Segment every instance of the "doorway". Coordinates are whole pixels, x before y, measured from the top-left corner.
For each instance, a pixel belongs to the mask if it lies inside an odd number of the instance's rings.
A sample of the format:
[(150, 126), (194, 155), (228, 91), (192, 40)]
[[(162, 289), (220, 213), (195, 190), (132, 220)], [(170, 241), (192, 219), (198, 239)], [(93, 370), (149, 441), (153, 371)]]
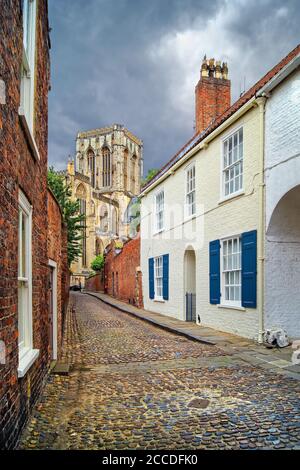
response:
[(194, 249), (186, 249), (184, 257), (184, 281), (185, 303), (185, 320), (189, 322), (196, 322), (196, 257)]

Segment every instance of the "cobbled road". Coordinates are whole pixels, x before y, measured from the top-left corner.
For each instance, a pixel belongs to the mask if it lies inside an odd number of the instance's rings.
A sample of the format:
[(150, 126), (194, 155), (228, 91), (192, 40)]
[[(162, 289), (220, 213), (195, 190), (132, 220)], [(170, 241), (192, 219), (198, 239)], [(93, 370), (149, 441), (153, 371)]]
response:
[(71, 371), (68, 376), (50, 375), (41, 399), (35, 407), (32, 418), (24, 431), (19, 448), (24, 449), (250, 449), (260, 448), (291, 449), (300, 447), (299, 382), (254, 367), (227, 355), (215, 346), (205, 345), (165, 331), (117, 310), (88, 295), (72, 292), (71, 300), (75, 310), (67, 318), (62, 361), (71, 363)]

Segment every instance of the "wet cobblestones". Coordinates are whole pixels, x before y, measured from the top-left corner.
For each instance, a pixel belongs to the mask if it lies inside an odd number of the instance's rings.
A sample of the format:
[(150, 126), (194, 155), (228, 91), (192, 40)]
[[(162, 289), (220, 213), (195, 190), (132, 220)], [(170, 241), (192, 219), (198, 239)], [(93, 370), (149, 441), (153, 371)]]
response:
[(80, 294), (74, 294), (76, 314), (68, 319), (64, 350), (64, 360), (69, 360), (73, 365), (73, 372), (68, 376), (50, 376), (44, 393), (24, 434), (20, 447), (30, 449), (177, 449), (252, 449), (261, 448), (286, 449), (299, 448), (300, 440), (299, 382), (276, 375), (258, 368), (236, 363), (214, 346), (203, 345), (161, 330), (109, 307), (94, 299)]

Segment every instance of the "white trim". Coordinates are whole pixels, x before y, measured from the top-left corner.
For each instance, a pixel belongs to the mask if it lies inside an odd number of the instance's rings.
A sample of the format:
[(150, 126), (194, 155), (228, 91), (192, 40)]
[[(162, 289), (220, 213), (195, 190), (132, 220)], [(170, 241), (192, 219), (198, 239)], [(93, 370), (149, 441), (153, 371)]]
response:
[[(153, 226), (153, 235), (156, 235), (164, 231), (165, 229), (165, 215), (166, 217), (165, 210), (165, 192), (164, 187), (162, 187), (154, 193), (154, 208), (153, 213), (154, 217)], [(157, 211), (156, 213), (157, 205), (157, 197), (163, 193), (163, 223), (161, 228), (158, 228), (157, 223)]]
[[(220, 198), (218, 203), (221, 203), (243, 194), (244, 192), (244, 134), (244, 123), (241, 123), (228, 131), (220, 140), (221, 151), (220, 152), (221, 157), (220, 162)], [(238, 190), (227, 195), (225, 195), (224, 168), (224, 142), (239, 132), (242, 128), (243, 132), (243, 153), (241, 161), (242, 161), (242, 165), (243, 169), (242, 174), (242, 187)]]
[(246, 309), (244, 307), (230, 304), (218, 304), (217, 307), (220, 308), (236, 310), (241, 311), (246, 311)]
[(22, 357), (19, 361), (18, 368), (18, 378), (23, 378), (27, 372), (33, 364), (38, 357), (39, 355), (39, 350), (35, 349), (29, 349)]
[(32, 132), (29, 126), (24, 110), (22, 106), (20, 106), (18, 111), (20, 120), (25, 134), (27, 138), (29, 145), (32, 151), (33, 155), (36, 160), (40, 160), (40, 156), (39, 151)]
[[(185, 170), (185, 178), (184, 185), (185, 183), (184, 194), (184, 222), (188, 221), (196, 216), (196, 186), (196, 166), (195, 159), (194, 161), (187, 165), (184, 170)], [(195, 186), (193, 191), (195, 199), (194, 200), (195, 212), (191, 214), (188, 214), (189, 208), (190, 207), (187, 202), (187, 196), (193, 192), (191, 190), (189, 194), (187, 191), (188, 177), (188, 172), (193, 169), (194, 167), (194, 182)]]
[[(236, 235), (230, 235), (229, 237), (225, 237), (221, 239), (220, 240), (220, 274), (221, 280), (220, 278), (221, 284), (221, 302), (220, 306), (225, 307), (232, 308), (236, 308), (238, 309), (243, 308), (242, 305), (242, 264), (239, 269), (240, 273), (240, 281), (241, 297), (239, 301), (229, 300), (225, 300), (225, 294), (224, 271), (223, 249), (223, 245), (224, 241), (228, 240), (232, 240), (236, 238), (240, 238), (240, 246), (241, 258), (242, 256), (242, 246), (241, 233), (240, 233)], [(233, 271), (235, 270), (230, 270)]]
[[(18, 371), (19, 377), (23, 377), (38, 355), (38, 351), (39, 350), (33, 350), (33, 336), (32, 313), (32, 207), (23, 192), (19, 188), (19, 206), (22, 211), (27, 217), (27, 237), (26, 241), (27, 261), (28, 265), (27, 268), (26, 277), (18, 277), (18, 282), (27, 282), (27, 305), (24, 306), (25, 312), (24, 318), (25, 322), (24, 343), (25, 343), (23, 348), (19, 350), (19, 362)], [(18, 257), (20, 263), (20, 250)]]
[(52, 335), (53, 340), (52, 343), (53, 349), (52, 353), (53, 355), (52, 359), (57, 361), (58, 347), (58, 332), (57, 328), (58, 323), (57, 314), (57, 263), (49, 258), (48, 264), (53, 270), (52, 303), (53, 308), (52, 329)]
[[(36, 45), (36, 24), (37, 0), (25, 0), (27, 5), (28, 19), (28, 25), (26, 24), (23, 31), (23, 35), (28, 33), (28, 43), (26, 42), (27, 51), (25, 50), (24, 37), (22, 43), (23, 50), (22, 61), (21, 93), (21, 101), (19, 111), (20, 116), (26, 116), (27, 125), (31, 132), (33, 132), (34, 116), (34, 104), (35, 82), (35, 67)], [(24, 16), (23, 17), (23, 26), (24, 24)], [(23, 14), (24, 15), (25, 9), (24, 7)], [(30, 28), (27, 30), (27, 25)]]
[(221, 204), (226, 202), (232, 199), (236, 198), (245, 194), (245, 193), (244, 189), (243, 189), (224, 197), (218, 201), (218, 204)]

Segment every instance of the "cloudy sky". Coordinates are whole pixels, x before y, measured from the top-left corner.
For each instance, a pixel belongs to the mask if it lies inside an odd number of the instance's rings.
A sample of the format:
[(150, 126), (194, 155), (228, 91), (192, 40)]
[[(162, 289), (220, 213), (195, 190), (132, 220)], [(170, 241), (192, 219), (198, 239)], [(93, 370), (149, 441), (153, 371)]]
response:
[(246, 80), (246, 90), (284, 56), (299, 43), (300, 8), (297, 0), (199, 0), (49, 0), (49, 10), (51, 33), (52, 88), (49, 98), (49, 161), (58, 169), (64, 169), (69, 155), (74, 155), (75, 139), (77, 132), (117, 123), (121, 123), (144, 141), (145, 170), (160, 166), (174, 154), (194, 133), (194, 88), (199, 78), (201, 61), (204, 55), (228, 62), (230, 78), (232, 82), (232, 101), (237, 99)]

